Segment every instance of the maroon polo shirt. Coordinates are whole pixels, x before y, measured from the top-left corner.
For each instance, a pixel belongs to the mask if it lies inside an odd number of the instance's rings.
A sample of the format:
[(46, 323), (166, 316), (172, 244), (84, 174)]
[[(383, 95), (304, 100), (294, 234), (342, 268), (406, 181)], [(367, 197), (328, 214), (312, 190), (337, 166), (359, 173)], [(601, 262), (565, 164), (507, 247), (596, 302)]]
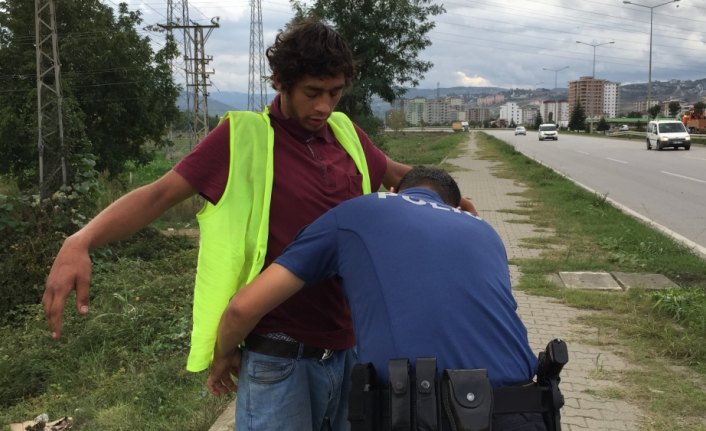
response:
[[(362, 178), (353, 161), (335, 138), (329, 126), (316, 133), (302, 128), (296, 121), (285, 119), (279, 108), (279, 95), (270, 106), (270, 116), (275, 135), (273, 162), (274, 174), (270, 213), (270, 226), (267, 255), (265, 265), (269, 265), (295, 237), (299, 230), (339, 203), (362, 194)], [(254, 333), (282, 332), (308, 345), (339, 350), (353, 346), (355, 342), (349, 308), (337, 281), (331, 280), (302, 290), (264, 317), (254, 329)], [(210, 202), (215, 203), (222, 196), (227, 180), (229, 164), (229, 125), (225, 120), (174, 167), (175, 171), (181, 175)], [(380, 187), (387, 166), (385, 154), (375, 146), (364, 132), (355, 126), (366, 156), (373, 192)]]

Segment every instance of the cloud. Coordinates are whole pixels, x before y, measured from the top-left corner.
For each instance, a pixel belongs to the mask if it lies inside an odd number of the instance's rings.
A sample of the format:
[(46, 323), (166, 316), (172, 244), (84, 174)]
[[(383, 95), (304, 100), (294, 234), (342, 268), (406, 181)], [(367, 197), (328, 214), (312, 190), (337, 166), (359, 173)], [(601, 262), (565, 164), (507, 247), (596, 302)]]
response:
[[(555, 74), (549, 70), (570, 66), (556, 77), (558, 87), (566, 87), (568, 81), (591, 75), (594, 63), (593, 48), (575, 42), (600, 43), (611, 41), (616, 43), (597, 47), (595, 54), (595, 77), (623, 83), (647, 82), (650, 50), (650, 12), (648, 8), (625, 4), (618, 0), (584, 0), (577, 2), (570, 0), (513, 1), (507, 0), (449, 0), (443, 2), (447, 12), (434, 18), (437, 26), (427, 35), (433, 44), (419, 54), (420, 59), (432, 62), (433, 66), (420, 81), (420, 88), (491, 85), (506, 88), (532, 88), (540, 83), (545, 88), (554, 88)], [(678, 3), (679, 9), (668, 3), (653, 10), (652, 81), (663, 81), (674, 79), (690, 80), (706, 78), (704, 60), (706, 53), (706, 9), (703, 0), (685, 0)], [(214, 57), (211, 65), (216, 71), (211, 77), (214, 87), (224, 91), (247, 91), (250, 20), (250, 2), (245, 0), (218, 2), (211, 0), (189, 0), (190, 18), (204, 24), (215, 16), (220, 16), (220, 28), (214, 30), (206, 44), (206, 54)], [(266, 48), (273, 42), (276, 34), (293, 16), (289, 0), (262, 0), (263, 41)], [(167, 1), (125, 0), (132, 9), (139, 7), (143, 10), (146, 25), (165, 21)], [(635, 3), (658, 3), (646, 0), (635, 0)], [(115, 4), (118, 0), (106, 0), (108, 4)]]
[(493, 86), (493, 84), (487, 79), (477, 75), (471, 76), (466, 75), (464, 72), (458, 71), (455, 74), (456, 78), (454, 81), (454, 85), (461, 86), (469, 86), (482, 87)]

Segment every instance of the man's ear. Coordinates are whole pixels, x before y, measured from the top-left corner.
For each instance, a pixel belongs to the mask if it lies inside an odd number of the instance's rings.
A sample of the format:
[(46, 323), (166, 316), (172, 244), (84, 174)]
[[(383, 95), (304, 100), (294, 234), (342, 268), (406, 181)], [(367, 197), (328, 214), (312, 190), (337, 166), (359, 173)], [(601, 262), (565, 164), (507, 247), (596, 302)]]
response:
[(273, 86), (274, 86), (277, 91), (281, 93), (282, 85), (280, 80), (277, 74), (273, 74), (272, 77)]

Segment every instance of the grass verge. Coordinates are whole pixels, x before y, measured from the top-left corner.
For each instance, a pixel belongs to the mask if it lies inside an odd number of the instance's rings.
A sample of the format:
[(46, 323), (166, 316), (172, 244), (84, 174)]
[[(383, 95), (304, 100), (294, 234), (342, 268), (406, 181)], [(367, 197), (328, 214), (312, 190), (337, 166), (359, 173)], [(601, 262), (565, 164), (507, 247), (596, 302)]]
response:
[(94, 274), (91, 290), (91, 313), (84, 318), (78, 316), (73, 307), (73, 296), (66, 305), (63, 337), (59, 342), (50, 341), (40, 304), (25, 308), (13, 323), (0, 328), (0, 337), (4, 340), (0, 347), (0, 429), (6, 430), (7, 424), (31, 420), (41, 413), (47, 413), (52, 420), (71, 415), (77, 421), (73, 430), (208, 430), (229, 399), (212, 397), (205, 390), (205, 373), (190, 373), (184, 370), (188, 350), (191, 321), (191, 304), (196, 251), (189, 240), (179, 237), (164, 237), (149, 228), (131, 240), (98, 250), (94, 255)]
[[(546, 252), (538, 258), (516, 260), (524, 275), (516, 287), (533, 294), (554, 297), (573, 307), (603, 311), (580, 318), (584, 323), (597, 328), (603, 336), (598, 339), (585, 339), (587, 343), (617, 345), (624, 356), (637, 367), (614, 378), (622, 382), (621, 389), (598, 392), (600, 396), (624, 399), (641, 406), (647, 414), (644, 423), (646, 429), (703, 430), (706, 423), (706, 344), (706, 266), (703, 260), (680, 244), (623, 213), (608, 203), (605, 197), (585, 191), (565, 178), (529, 159), (501, 140), (479, 133), (476, 137), (481, 157), (500, 162), (495, 175), (522, 182), (528, 189), (521, 194), (533, 204), (522, 211), (534, 225), (553, 228), (557, 235), (545, 241)], [(625, 294), (560, 289), (547, 277), (560, 271), (598, 271), (651, 272), (664, 274), (680, 285), (679, 289), (656, 292), (634, 289)]]
[[(213, 397), (206, 393), (205, 373), (189, 373), (184, 370), (188, 350), (194, 273), (197, 253), (192, 242), (181, 237), (165, 237), (148, 228), (131, 240), (98, 250), (93, 254), (94, 272), (91, 288), (91, 313), (84, 318), (76, 314), (71, 297), (66, 307), (63, 338), (57, 343), (49, 339), (41, 306), (37, 304), (17, 312), (15, 323), (0, 327), (0, 427), (4, 431), (8, 424), (30, 420), (42, 413), (47, 413), (52, 420), (67, 415), (76, 419), (74, 430), (129, 430), (152, 431), (170, 430), (203, 431), (208, 430), (230, 399)], [(458, 145), (467, 134), (397, 134), (389, 139), (393, 157), (410, 164), (439, 164), (448, 156), (459, 152)], [(106, 193), (101, 202), (105, 206), (128, 190), (149, 182), (164, 174), (174, 163), (174, 159), (161, 156), (115, 182), (105, 182)], [(169, 226), (180, 227), (193, 223), (193, 214), (200, 203), (185, 202), (184, 209), (173, 210), (154, 225), (159, 228)]]

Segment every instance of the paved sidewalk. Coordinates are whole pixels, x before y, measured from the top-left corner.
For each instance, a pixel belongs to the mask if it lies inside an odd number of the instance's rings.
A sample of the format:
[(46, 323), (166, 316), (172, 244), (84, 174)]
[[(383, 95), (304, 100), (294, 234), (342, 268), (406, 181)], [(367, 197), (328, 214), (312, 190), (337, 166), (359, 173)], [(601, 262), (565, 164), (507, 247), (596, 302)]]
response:
[[(562, 411), (562, 431), (594, 430), (638, 430), (641, 416), (639, 409), (625, 402), (594, 396), (592, 392), (616, 385), (610, 375), (627, 369), (628, 365), (621, 357), (606, 349), (584, 344), (579, 341), (602, 336), (595, 329), (575, 322), (576, 317), (590, 313), (560, 304), (550, 298), (534, 296), (515, 290), (514, 294), (518, 304), (519, 313), (528, 329), (530, 345), (537, 352), (542, 351), (552, 338), (563, 338), (569, 347), (569, 361), (562, 373), (561, 387), (566, 403)], [(464, 169), (453, 173), (464, 195), (470, 197), (478, 209), (480, 216), (490, 223), (501, 236), (506, 247), (509, 259), (535, 257), (541, 252), (537, 249), (522, 247), (522, 240), (526, 238), (550, 236), (552, 232), (526, 223), (526, 218), (506, 211), (523, 209), (528, 203), (516, 195), (526, 189), (511, 180), (497, 178), (492, 175), (495, 163), (476, 159), (476, 147), (471, 133), (467, 152), (459, 158), (446, 161)], [(511, 274), (514, 284), (519, 279), (520, 273), (517, 267), (511, 266)]]
[[(521, 317), (528, 329), (530, 344), (535, 352), (541, 351), (552, 338), (562, 338), (567, 342), (569, 350), (569, 361), (562, 373), (561, 387), (566, 403), (562, 411), (562, 431), (602, 430), (638, 430), (641, 413), (637, 408), (625, 402), (599, 397), (592, 393), (615, 385), (612, 374), (628, 369), (628, 365), (621, 357), (606, 349), (584, 344), (579, 341), (602, 336), (595, 329), (575, 322), (576, 317), (589, 313), (560, 304), (549, 298), (528, 295), (521, 291), (514, 291)], [(496, 229), (504, 241), (509, 258), (537, 257), (539, 250), (521, 246), (524, 238), (551, 236), (553, 232), (526, 223), (526, 217), (508, 213), (507, 210), (518, 210), (529, 204), (516, 195), (525, 189), (511, 180), (496, 178), (493, 174), (495, 163), (476, 159), (476, 147), (471, 133), (467, 152), (461, 157), (446, 161), (463, 169), (453, 173), (464, 195), (470, 197), (478, 209), (481, 216)], [(232, 431), (234, 423), (234, 408), (232, 404), (208, 431)], [(519, 279), (520, 273), (517, 267), (510, 266), (513, 284)]]

